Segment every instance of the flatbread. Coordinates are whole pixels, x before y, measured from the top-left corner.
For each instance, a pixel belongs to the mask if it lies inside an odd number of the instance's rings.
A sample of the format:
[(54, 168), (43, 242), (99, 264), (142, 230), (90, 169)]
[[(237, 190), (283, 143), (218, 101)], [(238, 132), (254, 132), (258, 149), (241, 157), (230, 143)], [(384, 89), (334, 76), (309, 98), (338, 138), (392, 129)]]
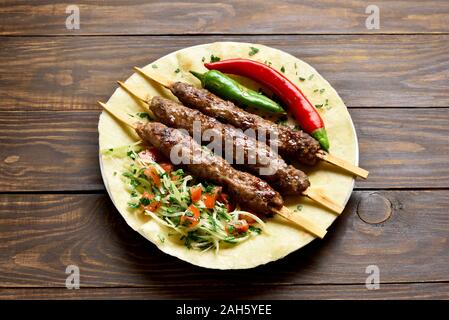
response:
[[(206, 71), (202, 60), (209, 61), (212, 55), (225, 59), (234, 58), (248, 58), (251, 47), (259, 48), (258, 52), (250, 58), (262, 62), (271, 62), (272, 66), (278, 70), (284, 67), (286, 76), (299, 86), (313, 104), (323, 104), (319, 111), (324, 120), (330, 142), (330, 153), (358, 165), (358, 147), (356, 135), (351, 118), (343, 101), (327, 81), (312, 67), (303, 61), (285, 52), (258, 44), (230, 42), (217, 42), (187, 48), (168, 54), (142, 69), (159, 72), (167, 78), (191, 83), (200, 86), (199, 81), (190, 74), (189, 69), (201, 72)], [(279, 217), (268, 220), (266, 232), (247, 241), (230, 248), (221, 248), (218, 254), (211, 250), (202, 252), (188, 248), (171, 236), (167, 235), (167, 230), (148, 217), (128, 209), (129, 195), (121, 178), (123, 160), (100, 154), (100, 163), (105, 186), (114, 204), (129, 225), (164, 252), (197, 266), (218, 269), (238, 269), (251, 268), (280, 259), (292, 252), (298, 250), (312, 241), (314, 237), (289, 223)], [(354, 187), (354, 177), (325, 163), (312, 167), (301, 167), (309, 176), (313, 189), (319, 189), (338, 203), (345, 205)], [(132, 129), (126, 128), (104, 111), (100, 116), (98, 128), (100, 150), (122, 146), (135, 142), (138, 138)], [(297, 213), (312, 220), (324, 228), (328, 228), (337, 217), (334, 213), (313, 203), (304, 196), (285, 198), (286, 205)], [(159, 95), (177, 100), (169, 91), (137, 74), (133, 75), (125, 81), (129, 86), (142, 95)], [(107, 103), (111, 108), (132, 114), (144, 111), (139, 103), (119, 87), (110, 98)], [(257, 84), (247, 79), (238, 78), (257, 90)]]

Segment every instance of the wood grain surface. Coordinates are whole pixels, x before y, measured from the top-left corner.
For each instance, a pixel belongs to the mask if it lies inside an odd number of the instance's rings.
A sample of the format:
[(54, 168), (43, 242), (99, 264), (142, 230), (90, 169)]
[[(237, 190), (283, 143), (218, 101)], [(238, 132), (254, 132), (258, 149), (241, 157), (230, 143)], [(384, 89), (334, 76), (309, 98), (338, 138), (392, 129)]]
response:
[[(347, 1), (329, 0), (285, 1), (244, 0), (218, 1), (197, 0), (193, 2), (183, 1), (156, 1), (140, 0), (131, 2), (123, 0), (105, 1), (76, 1), (80, 14), (80, 30), (67, 30), (65, 23), (70, 12), (66, 13), (67, 6), (74, 2), (26, 0), (19, 1), (3, 0), (0, 9), (0, 35), (36, 35), (49, 34), (58, 35), (123, 34), (208, 34), (212, 33), (227, 34), (271, 34), (374, 33), (435, 33), (448, 32), (449, 8), (446, 0), (421, 1), (355, 0)], [(364, 24), (371, 11), (366, 12), (368, 5), (378, 5), (381, 17), (379, 30), (368, 30)]]
[(339, 300), (344, 299), (358, 300), (379, 299), (383, 300), (390, 299), (408, 299), (412, 297), (416, 299), (449, 299), (449, 283), (414, 283), (412, 284), (382, 284), (380, 290), (367, 290), (364, 285), (264, 285), (262, 291), (260, 286), (252, 286), (243, 291), (237, 286), (215, 286), (211, 285), (195, 288), (174, 286), (161, 287), (121, 288), (83, 288), (79, 290), (68, 290), (64, 288), (17, 288), (13, 290), (0, 288), (0, 299), (121, 299), (202, 299), (206, 297), (213, 299), (235, 300), (237, 299), (288, 300), (335, 299)]
[(259, 286), (261, 296), (266, 285), (325, 285), (364, 284), (367, 276), (365, 272), (368, 265), (378, 265), (382, 283), (449, 282), (447, 271), (449, 242), (449, 217), (446, 210), (449, 205), (449, 190), (439, 191), (377, 191), (376, 195), (391, 203), (392, 214), (385, 222), (370, 224), (360, 219), (362, 203), (372, 195), (373, 191), (360, 191), (354, 193), (344, 213), (331, 228), (324, 240), (317, 241), (279, 261), (251, 270), (224, 271), (203, 269), (186, 263), (164, 254), (141, 236), (129, 228), (105, 194), (80, 194), (0, 195), (0, 267), (0, 287), (60, 287), (65, 288), (65, 266), (73, 264), (80, 268), (81, 287), (160, 287), (164, 289), (182, 287), (204, 288), (211, 284), (215, 286), (237, 285), (242, 293), (252, 286)]
[[(47, 191), (69, 191), (104, 190), (98, 163), (98, 135), (97, 128), (99, 112), (59, 111), (55, 112), (41, 111), (25, 112), (0, 112), (0, 192)], [(447, 141), (449, 134), (449, 114), (446, 109), (435, 108), (417, 108), (409, 110), (398, 108), (376, 109), (364, 109), (356, 108), (350, 110), (358, 134), (360, 149), (360, 165), (371, 172), (368, 180), (357, 179), (356, 188), (449, 188), (449, 147)], [(337, 170), (328, 165), (326, 170)]]
[(449, 64), (447, 60), (449, 53), (449, 35), (402, 35), (339, 36), (257, 36), (249, 38), (245, 36), (165, 37), (38, 37), (27, 38), (5, 37), (0, 38), (0, 94), (2, 98), (1, 110), (98, 110), (95, 100), (108, 98), (116, 87), (116, 80), (127, 79), (133, 72), (131, 67), (145, 65), (173, 51), (193, 45), (218, 41), (239, 41), (259, 43), (281, 49), (294, 55), (313, 65), (339, 93), (349, 107), (449, 107)]
[[(275, 299), (449, 299), (449, 75), (449, 2), (445, 0), (417, 1), (320, 0), (294, 1), (164, 1), (82, 0), (75, 3), (80, 10), (80, 30), (66, 29), (67, 6), (74, 3), (54, 0), (37, 1), (5, 0), (0, 3), (0, 299)], [(239, 41), (265, 44), (288, 52), (314, 66), (340, 94), (349, 108), (358, 134), (361, 166), (371, 171), (368, 181), (357, 180), (356, 188), (343, 215), (332, 225), (324, 241), (316, 241), (281, 260), (252, 270), (218, 271), (199, 268), (164, 254), (129, 227), (116, 210), (104, 189), (98, 162), (98, 100), (107, 100), (117, 86), (115, 82), (131, 76), (133, 66), (143, 66), (168, 53), (185, 47), (216, 41)], [(70, 263), (81, 267), (81, 290), (67, 290), (65, 269)], [(370, 30), (365, 27), (367, 5), (373, 4), (380, 8), (380, 30)], [(369, 264), (380, 268), (380, 290), (367, 290), (365, 284)]]

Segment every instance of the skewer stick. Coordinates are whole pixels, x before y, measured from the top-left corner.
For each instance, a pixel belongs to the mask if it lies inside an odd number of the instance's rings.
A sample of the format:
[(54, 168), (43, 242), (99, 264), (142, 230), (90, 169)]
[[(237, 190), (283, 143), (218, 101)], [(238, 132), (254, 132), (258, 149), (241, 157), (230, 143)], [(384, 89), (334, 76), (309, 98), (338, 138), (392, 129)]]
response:
[(317, 154), (317, 157), (324, 161), (337, 166), (338, 167), (343, 169), (344, 170), (354, 174), (364, 179), (368, 177), (369, 173), (367, 170), (363, 169), (352, 164), (342, 159), (336, 157), (330, 154), (323, 151), (319, 151)]
[(117, 82), (124, 90), (137, 99), (146, 105), (146, 106), (145, 110), (149, 112), (150, 115), (153, 119), (156, 118), (152, 111), (150, 107), (150, 102), (152, 98), (152, 97), (148, 95), (145, 97), (141, 96), (134, 91), (127, 85), (121, 81), (117, 81)]
[(130, 89), (130, 87), (123, 82), (121, 81), (117, 81), (118, 84), (126, 91), (133, 96), (139, 100), (143, 101), (148, 103), (151, 99), (152, 97), (148, 95), (145, 97), (141, 96), (134, 91)]
[(151, 76), (149, 73), (138, 67), (134, 67), (134, 70), (138, 72), (146, 78), (156, 82), (169, 90), (172, 83), (173, 82), (159, 74), (152, 73)]
[(298, 216), (300, 215), (295, 215), (291, 210), (284, 206), (279, 210), (274, 211), (284, 218), (298, 225), (306, 231), (322, 239), (326, 234), (328, 231), (318, 226), (313, 222), (304, 217)]
[(137, 127), (137, 125), (130, 120), (127, 116), (119, 112), (112, 110), (112, 108), (111, 108), (105, 104), (99, 101), (98, 100), (98, 104), (118, 120), (122, 123), (126, 125), (132, 127), (130, 128), (136, 129)]
[(152, 97), (148, 96), (149, 97), (145, 98), (139, 95), (134, 91), (127, 85), (124, 83), (120, 81), (117, 81), (120, 86), (126, 91), (133, 96), (142, 102), (148, 105), (149, 105), (150, 101), (151, 101)]
[[(294, 223), (306, 231), (322, 239), (326, 235), (327, 231), (306, 218), (292, 214), (294, 213), (284, 206), (280, 210), (276, 210), (275, 212), (286, 219)], [(121, 113), (113, 110), (108, 106), (98, 100), (98, 104), (104, 108), (108, 112), (118, 120), (124, 124), (129, 126), (134, 129), (137, 127), (135, 123), (131, 122), (131, 120)]]
[(336, 203), (323, 194), (322, 192), (308, 188), (304, 191), (302, 193), (303, 195), (327, 208), (338, 214), (341, 214), (344, 209), (344, 207)]
[[(341, 168), (346, 171), (362, 178), (365, 179), (368, 177), (369, 172), (346, 161), (338, 158), (323, 151), (317, 152), (317, 157), (322, 160)], [(134, 69), (148, 79), (152, 80), (169, 89), (172, 83), (171, 81), (158, 74), (149, 73), (138, 67), (134, 67)]]

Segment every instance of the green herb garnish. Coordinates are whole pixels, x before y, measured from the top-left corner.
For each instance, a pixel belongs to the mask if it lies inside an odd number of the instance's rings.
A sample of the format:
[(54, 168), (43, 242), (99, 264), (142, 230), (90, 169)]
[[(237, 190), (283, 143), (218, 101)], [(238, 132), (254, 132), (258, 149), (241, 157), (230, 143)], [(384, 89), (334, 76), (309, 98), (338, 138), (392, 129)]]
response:
[(250, 55), (248, 56), (252, 56), (258, 53), (259, 51), (259, 49), (254, 47), (250, 47), (251, 50), (250, 51), (248, 54)]
[(217, 56), (215, 56), (212, 54), (210, 58), (210, 60), (211, 64), (213, 62), (217, 62), (221, 60), (221, 58)]
[(151, 120), (151, 118), (149, 114), (145, 112), (140, 112), (136, 114), (138, 116), (143, 119), (145, 119), (145, 118), (149, 120)]
[(128, 151), (127, 154), (127, 156), (134, 160), (136, 159), (136, 156), (134, 152), (132, 151)]
[(140, 205), (138, 203), (128, 202), (128, 206), (131, 208), (136, 209), (140, 207)]

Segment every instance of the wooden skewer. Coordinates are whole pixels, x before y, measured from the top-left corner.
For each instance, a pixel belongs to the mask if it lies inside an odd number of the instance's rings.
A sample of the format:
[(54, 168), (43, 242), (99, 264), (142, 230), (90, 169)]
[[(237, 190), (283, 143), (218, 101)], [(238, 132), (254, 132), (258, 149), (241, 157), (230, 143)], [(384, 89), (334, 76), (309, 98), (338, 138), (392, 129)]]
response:
[(138, 67), (134, 67), (134, 70), (141, 74), (142, 75), (146, 78), (156, 82), (164, 87), (168, 89), (170, 89), (171, 86), (173, 82), (168, 79), (164, 77), (159, 74), (153, 73), (150, 75), (149, 73)]
[[(329, 209), (338, 214), (340, 214), (344, 209), (342, 206), (337, 204), (322, 193), (316, 190), (306, 189), (302, 194), (312, 200)], [(129, 93), (135, 97), (139, 99), (149, 107), (149, 101), (142, 97), (136, 93), (128, 86), (124, 83), (118, 80), (118, 84)]]
[(321, 239), (323, 239), (327, 232), (328, 231), (318, 226), (313, 222), (306, 218), (293, 213), (291, 210), (284, 206), (279, 210), (274, 211), (287, 220), (292, 222), (304, 229), (306, 231), (313, 234)]
[(137, 93), (128, 86), (128, 85), (121, 81), (117, 81), (118, 84), (127, 92), (131, 95), (139, 100), (144, 103), (148, 105), (150, 104), (152, 97), (148, 95), (145, 97), (142, 96)]
[(323, 151), (319, 151), (317, 154), (317, 157), (324, 161), (334, 165), (358, 176), (364, 179), (367, 179), (369, 172), (366, 170), (362, 168), (356, 166), (342, 159), (336, 157), (328, 153)]
[(302, 192), (302, 194), (312, 200), (329, 209), (338, 214), (341, 214), (344, 209), (344, 207), (336, 203), (321, 192), (320, 191), (309, 188)]
[(102, 101), (97, 101), (99, 105), (107, 111), (118, 120), (122, 123), (126, 125), (132, 127), (130, 128), (136, 129), (137, 127), (137, 125), (131, 121), (131, 119), (124, 114), (121, 113), (113, 110), (108, 105), (101, 102)]
[[(307, 219), (307, 218), (296, 215), (290, 210), (284, 206), (279, 210), (275, 210), (276, 214), (278, 214), (289, 221), (290, 221), (297, 225), (306, 231), (322, 239), (326, 235), (327, 231), (319, 226), (315, 223)], [(114, 110), (102, 102), (98, 101), (98, 104), (118, 120), (122, 123), (136, 130), (137, 125), (130, 120), (127, 116)]]
[[(369, 173), (368, 171), (354, 165), (345, 160), (336, 157), (324, 151), (317, 152), (317, 157), (324, 161), (334, 165), (350, 173), (365, 179), (367, 178)], [(152, 80), (158, 83), (166, 88), (170, 89), (172, 82), (164, 77), (158, 74), (151, 73), (151, 74), (138, 67), (134, 67), (134, 71), (135, 70), (144, 76), (148, 79)]]

